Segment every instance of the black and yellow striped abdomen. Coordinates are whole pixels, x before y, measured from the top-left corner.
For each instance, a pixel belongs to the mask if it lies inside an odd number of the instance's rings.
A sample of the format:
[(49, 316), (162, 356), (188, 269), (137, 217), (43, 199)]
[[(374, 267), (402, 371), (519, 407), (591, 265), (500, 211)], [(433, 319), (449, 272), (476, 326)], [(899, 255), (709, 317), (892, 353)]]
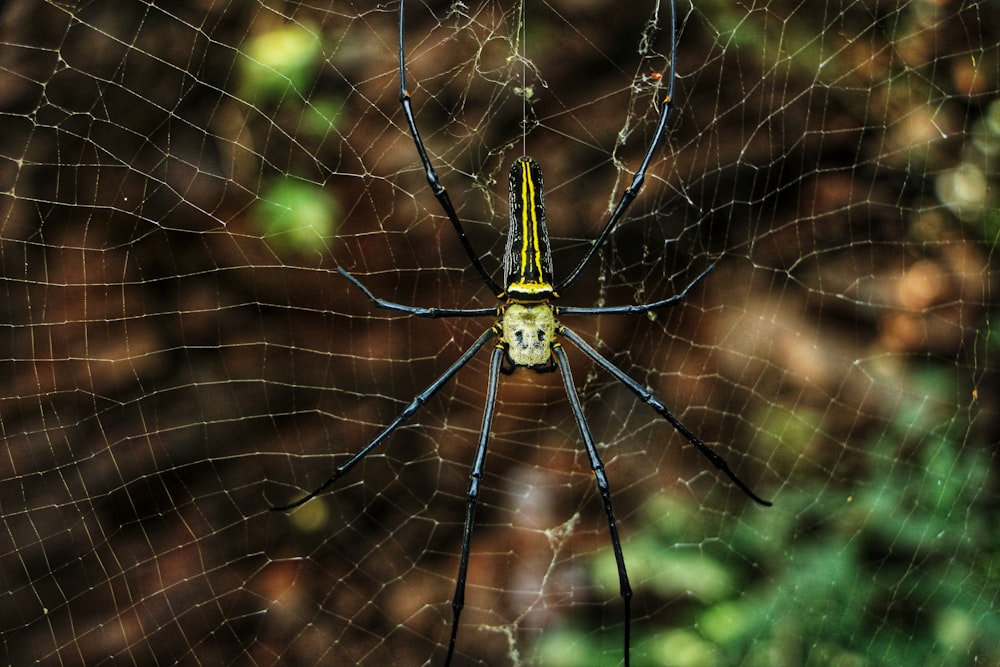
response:
[(544, 193), (540, 167), (534, 159), (524, 156), (517, 159), (512, 166), (509, 179), (510, 221), (504, 262), (505, 294), (508, 301), (547, 301), (553, 297), (553, 270), (551, 252), (545, 218)]

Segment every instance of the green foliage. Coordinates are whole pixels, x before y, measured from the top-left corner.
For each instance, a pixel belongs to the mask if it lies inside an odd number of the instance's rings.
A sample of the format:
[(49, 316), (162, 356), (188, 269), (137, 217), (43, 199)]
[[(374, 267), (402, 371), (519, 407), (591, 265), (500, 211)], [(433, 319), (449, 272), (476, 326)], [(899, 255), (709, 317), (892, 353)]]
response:
[(297, 24), (288, 24), (252, 37), (240, 48), (241, 97), (257, 106), (267, 99), (274, 98), (281, 99), (292, 93), (303, 98), (312, 83), (321, 62), (322, 46), (317, 33), (309, 27)]
[(254, 221), (257, 228), (280, 250), (323, 250), (331, 237), (337, 233), (340, 211), (340, 206), (336, 199), (318, 185), (288, 177), (276, 181), (266, 189), (254, 209)]
[[(311, 94), (324, 63), (323, 48), (318, 29), (309, 25), (288, 23), (260, 33), (245, 42), (240, 51), (240, 96), (258, 108), (273, 107), (274, 123), (298, 143), (313, 138), (322, 140), (335, 131), (342, 114), (343, 101), (333, 95)], [(340, 205), (334, 197), (317, 185), (293, 176), (303, 170), (285, 156), (289, 171), (269, 179), (252, 211), (253, 224), (281, 253), (325, 249), (328, 240), (337, 233)]]
[[(850, 478), (791, 478), (774, 497), (774, 509), (749, 508), (742, 516), (695, 509), (666, 497), (651, 498), (645, 508), (647, 529), (623, 545), (639, 605), (657, 611), (633, 624), (632, 665), (723, 666), (863, 665), (867, 666), (996, 664), (1000, 659), (1000, 614), (997, 610), (1000, 570), (1000, 540), (991, 518), (994, 511), (989, 449), (973, 444), (967, 412), (954, 409), (959, 391), (948, 374), (930, 369), (913, 374), (912, 385), (891, 421), (865, 445), (848, 444), (843, 455), (857, 458)], [(621, 625), (590, 632), (577, 628), (546, 636), (537, 649), (536, 664), (598, 665), (621, 653)], [(593, 577), (612, 600), (618, 587), (612, 555), (602, 552), (592, 558)], [(559, 659), (568, 645), (573, 659)]]

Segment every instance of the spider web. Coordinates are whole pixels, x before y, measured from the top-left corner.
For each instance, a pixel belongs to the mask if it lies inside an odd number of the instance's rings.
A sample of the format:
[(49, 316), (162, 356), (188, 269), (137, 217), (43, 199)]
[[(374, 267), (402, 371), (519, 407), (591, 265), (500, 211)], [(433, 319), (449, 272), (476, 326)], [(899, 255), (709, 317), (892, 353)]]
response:
[[(11, 1), (0, 5), (2, 356), (0, 499), (0, 644), (5, 664), (441, 664), (446, 650), (471, 459), (484, 405), (488, 354), (479, 355), (408, 423), (328, 492), (290, 515), (267, 510), (315, 487), (389, 422), (491, 323), (490, 319), (421, 320), (376, 310), (335, 271), (344, 266), (383, 298), (419, 306), (480, 307), (493, 304), (429, 190), (398, 104), (396, 3), (217, 0), (100, 3)], [(643, 191), (599, 258), (560, 301), (581, 306), (644, 303), (674, 294), (713, 262), (716, 268), (680, 305), (647, 318), (566, 316), (569, 325), (659, 398), (775, 507), (756, 506), (625, 388), (570, 350), (575, 380), (607, 468), (633, 589), (632, 665), (999, 664), (997, 394), (993, 251), (1000, 233), (997, 187), (1000, 150), (1000, 25), (995, 1), (680, 2), (676, 105)], [(669, 5), (651, 2), (410, 3), (407, 26), (409, 84), (429, 152), (487, 268), (498, 272), (505, 241), (507, 168), (524, 151), (542, 162), (558, 280), (578, 262), (628, 184), (652, 136), (669, 73)], [(503, 377), (477, 517), (455, 664), (619, 665), (624, 614), (603, 511), (558, 374)]]

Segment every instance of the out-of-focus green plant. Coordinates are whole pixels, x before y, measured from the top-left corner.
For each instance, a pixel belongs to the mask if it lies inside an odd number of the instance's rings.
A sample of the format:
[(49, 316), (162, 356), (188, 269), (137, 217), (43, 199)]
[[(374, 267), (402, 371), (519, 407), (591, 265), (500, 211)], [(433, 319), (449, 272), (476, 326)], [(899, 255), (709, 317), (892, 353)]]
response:
[[(632, 664), (638, 667), (672, 665), (690, 667), (740, 665), (773, 667), (807, 665), (941, 665), (1000, 664), (1000, 534), (995, 527), (996, 493), (991, 475), (989, 449), (973, 441), (967, 411), (955, 408), (958, 390), (951, 374), (931, 369), (914, 373), (907, 396), (889, 424), (865, 446), (851, 446), (845, 454), (859, 458), (856, 476), (847, 479), (793, 478), (774, 496), (774, 509), (750, 509), (740, 517), (694, 508), (666, 497), (652, 498), (645, 507), (647, 529), (624, 544), (633, 586), (645, 609), (657, 609), (656, 599), (670, 609), (633, 623)], [(535, 662), (551, 667), (614, 664), (621, 652), (621, 625), (596, 629), (574, 627), (546, 635), (536, 647)], [(613, 555), (601, 552), (592, 558), (592, 576), (611, 600), (618, 590)]]
[(994, 248), (1000, 243), (1000, 201), (996, 189), (1000, 159), (1000, 100), (994, 100), (986, 108), (982, 116), (974, 121), (969, 133), (970, 140), (966, 146), (962, 161), (952, 168), (943, 171), (935, 177), (935, 188), (938, 198), (955, 216), (969, 224), (977, 234), (981, 232), (985, 243)]
[(340, 213), (340, 206), (336, 199), (318, 185), (288, 177), (276, 181), (264, 191), (253, 211), (254, 225), (280, 250), (324, 250), (331, 237), (337, 233)]
[[(300, 140), (305, 137), (325, 138), (335, 129), (342, 113), (342, 100), (332, 95), (312, 95), (323, 62), (323, 47), (318, 30), (309, 25), (289, 23), (257, 34), (242, 45), (240, 52), (240, 96), (254, 106), (273, 106), (273, 122), (283, 127), (286, 134)], [(252, 211), (252, 219), (256, 228), (278, 251), (324, 250), (331, 237), (337, 233), (340, 205), (334, 197), (318, 185), (292, 176), (296, 170), (293, 163), (288, 173), (269, 179)]]
[(321, 62), (322, 46), (316, 31), (305, 25), (291, 23), (256, 35), (243, 44), (240, 50), (241, 96), (247, 101), (256, 105), (267, 99), (282, 99), (292, 92), (303, 98), (312, 84)]

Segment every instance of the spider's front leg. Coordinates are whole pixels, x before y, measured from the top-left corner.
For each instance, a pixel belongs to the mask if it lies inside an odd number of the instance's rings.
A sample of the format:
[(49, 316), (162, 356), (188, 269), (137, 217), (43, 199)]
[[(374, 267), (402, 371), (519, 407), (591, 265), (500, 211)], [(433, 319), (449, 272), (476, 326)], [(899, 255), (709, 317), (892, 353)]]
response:
[(681, 422), (676, 416), (672, 414), (658, 398), (593, 348), (577, 334), (561, 324), (557, 329), (557, 333), (570, 341), (581, 351), (614, 377), (668, 422), (679, 433), (700, 451), (714, 466), (725, 474), (749, 497), (760, 505), (771, 506), (771, 502), (763, 499), (754, 493), (735, 473), (721, 456), (716, 453)]
[[(480, 485), (484, 470), (488, 440), (494, 415), (497, 393), (498, 378), (502, 365), (502, 360), (506, 354), (503, 343), (498, 343), (491, 357), (486, 403), (478, 442), (470, 475), (470, 481), (467, 493), (467, 504), (459, 568), (452, 605), (453, 611), (453, 619), (445, 667), (450, 665), (456, 645), (459, 622), (464, 603), (472, 533)], [(495, 328), (490, 330), (496, 332)]]
[(559, 341), (553, 341), (551, 345), (552, 355), (561, 374), (573, 414), (584, 443), (590, 466), (595, 478), (607, 518), (611, 542), (617, 566), (621, 595), (624, 605), (625, 626), (624, 637), (624, 664), (629, 666), (630, 638), (631, 604), (633, 593), (629, 582), (616, 519), (612, 504), (610, 487), (604, 467), (585, 417), (573, 380), (567, 356)]
[(465, 353), (407, 405), (391, 424), (386, 427), (373, 439), (343, 464), (337, 467), (332, 475), (314, 490), (292, 503), (271, 507), (271, 511), (286, 511), (299, 507), (320, 494), (359, 463), (374, 449), (384, 441), (400, 426), (408, 420), (436, 394), (446, 382), (460, 370), (492, 339), (496, 336), (496, 329), (490, 328), (485, 331)]

